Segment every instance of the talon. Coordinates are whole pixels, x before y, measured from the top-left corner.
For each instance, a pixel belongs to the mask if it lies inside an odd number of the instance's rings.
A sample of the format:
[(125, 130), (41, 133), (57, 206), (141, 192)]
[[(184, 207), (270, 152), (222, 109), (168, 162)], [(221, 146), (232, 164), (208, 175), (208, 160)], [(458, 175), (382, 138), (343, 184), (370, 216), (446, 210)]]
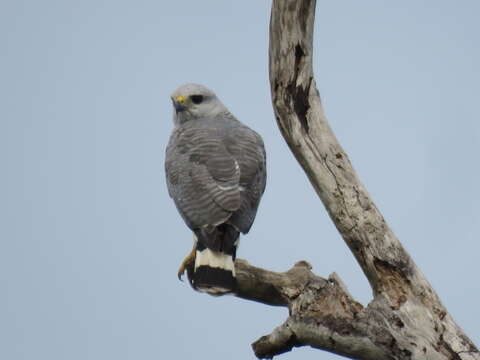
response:
[(182, 278), (184, 274), (186, 270), (187, 271), (187, 275), (190, 274), (189, 269), (193, 269), (195, 261), (196, 253), (196, 246), (194, 246), (192, 250), (185, 258), (182, 262), (177, 273), (178, 279), (183, 282)]
[(183, 279), (182, 278), (185, 272), (186, 268), (186, 267), (183, 263), (183, 261), (178, 271), (177, 276), (179, 280), (183, 282)]

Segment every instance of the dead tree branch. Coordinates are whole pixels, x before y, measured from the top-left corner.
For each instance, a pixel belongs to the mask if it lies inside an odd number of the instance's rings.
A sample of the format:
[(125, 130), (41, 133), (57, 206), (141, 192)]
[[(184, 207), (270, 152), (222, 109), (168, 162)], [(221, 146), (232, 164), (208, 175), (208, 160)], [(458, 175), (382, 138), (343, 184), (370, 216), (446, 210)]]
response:
[(272, 100), (276, 119), (283, 136), (307, 175), (335, 225), (363, 270), (373, 290), (373, 300), (365, 307), (355, 301), (335, 274), (326, 279), (314, 275), (306, 262), (300, 262), (287, 272), (276, 273), (251, 266), (243, 260), (237, 260), (236, 269), (239, 288), (237, 296), (270, 305), (289, 307), (289, 318), (270, 334), (261, 338), (252, 345), (257, 358), (269, 358), (290, 350), (294, 347), (307, 345), (357, 359), (480, 359), (480, 354), (475, 346), (455, 323), (426, 279), (388, 226), (359, 179), (347, 155), (341, 147), (327, 122), (313, 75), (312, 65), (315, 0), (273, 0), (270, 28), (270, 79)]

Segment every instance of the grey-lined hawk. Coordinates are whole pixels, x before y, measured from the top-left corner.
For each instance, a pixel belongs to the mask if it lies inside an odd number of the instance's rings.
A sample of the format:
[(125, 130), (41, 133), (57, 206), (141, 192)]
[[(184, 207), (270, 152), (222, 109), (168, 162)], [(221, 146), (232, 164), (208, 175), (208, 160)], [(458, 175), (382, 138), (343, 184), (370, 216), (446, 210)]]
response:
[(189, 275), (189, 280), (195, 289), (216, 295), (235, 291), (236, 285), (234, 263), (240, 233), (247, 233), (252, 226), (266, 182), (266, 159), (263, 141), (259, 135), (236, 119), (211, 90), (199, 84), (189, 84), (179, 87), (172, 95), (174, 110), (174, 128), (167, 147), (165, 167), (168, 190), (186, 224), (194, 232), (194, 247), (191, 253), (184, 261), (179, 270), (179, 277), (191, 263), (193, 269)]

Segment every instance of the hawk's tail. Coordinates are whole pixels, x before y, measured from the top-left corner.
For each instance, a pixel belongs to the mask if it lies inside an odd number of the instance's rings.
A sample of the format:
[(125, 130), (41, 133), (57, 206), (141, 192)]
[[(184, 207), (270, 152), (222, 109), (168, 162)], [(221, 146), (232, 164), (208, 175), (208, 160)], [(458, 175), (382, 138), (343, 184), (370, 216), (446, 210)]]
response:
[(210, 233), (203, 231), (197, 233), (198, 238), (196, 248), (196, 254), (192, 284), (195, 289), (199, 291), (206, 292), (212, 295), (220, 295), (235, 292), (236, 288), (235, 269), (234, 265), (236, 250), (238, 244), (239, 232), (229, 225), (223, 224)]

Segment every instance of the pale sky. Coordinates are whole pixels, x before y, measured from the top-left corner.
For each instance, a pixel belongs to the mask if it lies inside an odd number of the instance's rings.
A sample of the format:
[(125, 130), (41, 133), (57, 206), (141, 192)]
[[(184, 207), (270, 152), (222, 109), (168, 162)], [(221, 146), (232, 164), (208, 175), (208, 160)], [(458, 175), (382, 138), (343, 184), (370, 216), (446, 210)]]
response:
[[(297, 260), (308, 260), (321, 277), (337, 271), (357, 300), (367, 305), (372, 296), (367, 281), (284, 142), (275, 123), (271, 107), (267, 65), (270, 1), (131, 1), (7, 0), (0, 3), (0, 162), (3, 170), (0, 179), (0, 359), (13, 360), (253, 359), (249, 344), (286, 320), (287, 310), (229, 297), (215, 298), (194, 292), (175, 277), (178, 266), (191, 247), (192, 236), (178, 214), (166, 190), (163, 167), (165, 146), (172, 128), (172, 112), (169, 94), (183, 82), (198, 82), (212, 88), (238, 118), (264, 136), (268, 160), (268, 186), (252, 231), (242, 239), (239, 256), (258, 266), (278, 271), (288, 270)], [(314, 61), (317, 82), (329, 121), (381, 212), (457, 321), (475, 343), (480, 345), (480, 283), (478, 278), (480, 179), (480, 111), (479, 107), (480, 81), (480, 2), (474, 0), (338, 1), (318, 1)], [(278, 358), (286, 360), (337, 359), (335, 355), (301, 347)]]

